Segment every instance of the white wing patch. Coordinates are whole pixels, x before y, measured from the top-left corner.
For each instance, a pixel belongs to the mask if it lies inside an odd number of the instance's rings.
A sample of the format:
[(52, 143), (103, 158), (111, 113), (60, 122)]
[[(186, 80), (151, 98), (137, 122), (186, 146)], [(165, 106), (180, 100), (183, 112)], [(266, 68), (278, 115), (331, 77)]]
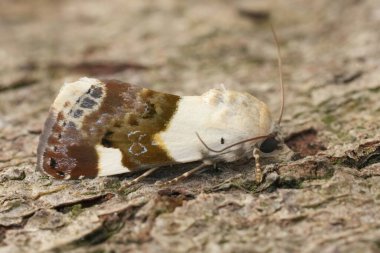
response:
[[(196, 137), (195, 132), (200, 130), (208, 113), (207, 108), (202, 108), (202, 104), (201, 97), (197, 96), (190, 96), (181, 98), (176, 112), (170, 122), (168, 127), (165, 131), (158, 133), (156, 138), (161, 140), (164, 144), (166, 149), (174, 160), (178, 162), (188, 162), (202, 159), (202, 145)], [(194, 112), (198, 112), (200, 111), (204, 112), (200, 115), (194, 115)], [(193, 116), (198, 119), (194, 121)]]
[(116, 148), (108, 148), (101, 145), (96, 145), (96, 150), (99, 158), (98, 163), (98, 176), (105, 176), (119, 174), (123, 173), (130, 172), (130, 170), (124, 166), (122, 164), (122, 154), (120, 150)]

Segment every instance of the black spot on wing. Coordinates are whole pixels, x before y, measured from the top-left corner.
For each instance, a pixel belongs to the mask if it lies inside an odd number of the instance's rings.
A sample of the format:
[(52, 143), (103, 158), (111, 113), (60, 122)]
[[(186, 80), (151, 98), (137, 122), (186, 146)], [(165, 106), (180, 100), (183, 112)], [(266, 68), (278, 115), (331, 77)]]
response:
[(69, 121), (67, 125), (67, 128), (72, 128), (72, 129), (76, 128), (76, 124), (72, 121)]
[(55, 159), (54, 158), (50, 158), (50, 164), (49, 162), (50, 167), (54, 168), (55, 169), (57, 165), (57, 163)]
[(82, 116), (83, 114), (83, 110), (79, 109), (77, 109), (76, 111), (75, 109), (73, 116), (74, 118), (78, 118)]
[(103, 92), (101, 87), (96, 87), (94, 88), (90, 91), (90, 95), (94, 98), (100, 98), (102, 96)]
[(107, 131), (104, 135), (101, 140), (101, 144), (105, 147), (112, 147), (112, 143), (113, 144), (111, 140), (110, 139), (110, 138), (113, 133), (112, 131)]
[(87, 108), (89, 109), (93, 108), (93, 106), (97, 104), (97, 102), (87, 97), (85, 98), (84, 98), (80, 106), (83, 108)]

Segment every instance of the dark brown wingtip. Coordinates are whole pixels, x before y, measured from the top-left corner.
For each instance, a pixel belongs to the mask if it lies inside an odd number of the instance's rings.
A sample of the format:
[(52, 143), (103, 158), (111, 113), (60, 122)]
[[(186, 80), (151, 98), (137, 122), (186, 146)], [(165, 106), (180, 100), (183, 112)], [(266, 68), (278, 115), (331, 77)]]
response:
[[(58, 179), (67, 179), (90, 178), (96, 177), (98, 173), (98, 156), (94, 146), (83, 141), (79, 132), (75, 128), (75, 126), (68, 125), (63, 132), (62, 122), (63, 118), (60, 113), (56, 117), (52, 111), (51, 111), (45, 123), (44, 129), (40, 137), (40, 140), (37, 151), (37, 168), (44, 173)], [(61, 136), (64, 131), (65, 133), (67, 137), (64, 140)]]
[(37, 149), (37, 169), (42, 172), (46, 174), (50, 174), (44, 170), (43, 164), (44, 158), (44, 154), (48, 144), (48, 140), (52, 132), (52, 129), (55, 123), (56, 119), (56, 117), (52, 111), (50, 111), (48, 116), (45, 122), (44, 127), (39, 139), (39, 143)]
[(95, 110), (97, 105), (102, 102), (103, 88), (103, 84), (96, 79), (83, 78), (76, 82), (65, 84), (61, 89), (51, 108), (42, 133), (37, 150), (37, 168), (42, 172), (58, 179), (73, 179), (87, 177), (96, 177), (98, 174), (98, 158), (95, 147), (96, 141), (81, 130), (81, 125), (85, 116), (84, 113), (88, 114)]

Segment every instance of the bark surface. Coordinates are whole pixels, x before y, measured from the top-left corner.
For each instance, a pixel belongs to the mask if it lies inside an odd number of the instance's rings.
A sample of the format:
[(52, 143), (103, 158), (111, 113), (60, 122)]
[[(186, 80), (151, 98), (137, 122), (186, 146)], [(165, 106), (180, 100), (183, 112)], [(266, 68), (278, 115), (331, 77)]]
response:
[[(0, 4), (0, 137), (0, 252), (307, 252), (380, 252), (380, 242), (380, 2), (375, 0), (265, 1), (183, 1), (169, 0), (147, 1), (99, 0), (25, 1), (3, 0)], [(118, 79), (148, 88), (180, 95), (198, 95), (222, 83), (229, 89), (249, 92), (268, 104), (274, 115), (278, 114), (280, 103), (276, 50), (268, 21), (275, 25), (283, 55), (286, 90), (286, 107), (282, 128), (285, 145), (275, 157), (261, 160), (265, 170), (265, 181), (260, 186), (254, 183), (254, 160), (219, 165), (173, 186), (160, 188), (153, 182), (175, 177), (197, 165), (189, 164), (163, 168), (138, 184), (119, 192), (119, 187), (137, 176), (125, 175), (86, 180), (60, 181), (49, 178), (36, 171), (36, 146), (48, 109), (63, 82), (75, 80), (82, 76)]]

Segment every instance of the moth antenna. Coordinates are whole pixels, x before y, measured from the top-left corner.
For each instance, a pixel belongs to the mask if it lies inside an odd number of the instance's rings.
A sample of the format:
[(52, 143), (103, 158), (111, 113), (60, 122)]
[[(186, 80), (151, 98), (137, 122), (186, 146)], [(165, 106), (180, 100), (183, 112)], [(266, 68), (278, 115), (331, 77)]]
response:
[(199, 132), (195, 132), (196, 135), (199, 140), (204, 146), (204, 147), (210, 151), (217, 153), (221, 152), (220, 151), (216, 150), (213, 149), (208, 146), (203, 140), (198, 133)]
[(195, 133), (200, 141), (206, 148), (207, 149), (212, 152), (216, 153), (220, 153), (235, 146), (248, 142), (253, 141), (260, 139), (264, 139), (270, 137), (271, 135), (272, 134), (266, 135), (258, 136), (251, 138), (240, 141), (232, 144), (222, 149), (218, 150), (213, 149), (208, 146), (203, 140), (198, 133), (199, 132), (195, 132)]
[(278, 120), (278, 124), (280, 125), (282, 118), (284, 110), (285, 99), (284, 90), (283, 78), (282, 63), (281, 51), (280, 48), (278, 38), (272, 23), (270, 23), (270, 28), (271, 26), (272, 33), (277, 49), (277, 53), (279, 77), (280, 81), (281, 93), (281, 103), (280, 114)]

